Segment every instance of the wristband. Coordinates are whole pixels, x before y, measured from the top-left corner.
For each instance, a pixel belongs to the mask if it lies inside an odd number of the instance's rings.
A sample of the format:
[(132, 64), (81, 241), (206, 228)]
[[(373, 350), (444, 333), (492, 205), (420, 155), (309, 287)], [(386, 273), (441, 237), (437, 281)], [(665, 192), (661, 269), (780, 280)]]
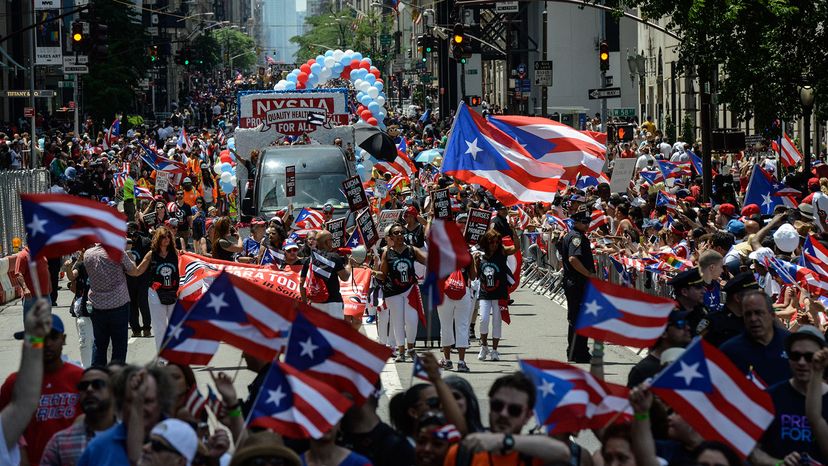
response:
[(240, 417), (242, 416), (242, 412), (240, 407), (238, 405), (237, 407), (228, 411), (228, 416), (231, 417)]
[(33, 344), (38, 343), (44, 343), (45, 339), (41, 337), (31, 336), (33, 335), (27, 335), (26, 338), (28, 342)]
[(637, 420), (641, 420), (641, 421), (650, 419), (649, 418), (649, 413), (647, 412), (639, 412), (641, 413), (636, 413), (634, 414), (634, 418)]

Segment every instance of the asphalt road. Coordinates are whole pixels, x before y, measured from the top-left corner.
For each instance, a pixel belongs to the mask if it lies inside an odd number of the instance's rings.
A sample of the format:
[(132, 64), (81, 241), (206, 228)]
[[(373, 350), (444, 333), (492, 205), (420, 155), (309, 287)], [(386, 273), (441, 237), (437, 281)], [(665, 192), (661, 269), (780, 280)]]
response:
[[(512, 324), (503, 326), (503, 338), (500, 343), (501, 361), (477, 361), (478, 342), (474, 340), (466, 358), (472, 372), (458, 375), (469, 380), (480, 401), (482, 419), (487, 423), (488, 415), (487, 391), (496, 378), (518, 369), (518, 359), (533, 358), (565, 360), (567, 322), (565, 308), (526, 289), (520, 289), (512, 295), (515, 301), (511, 308)], [(0, 307), (0, 381), (18, 369), (21, 344), (13, 339), (13, 333), (22, 329), (22, 307), (19, 301)], [(222, 370), (234, 377), (239, 395), (243, 397), (247, 395), (247, 386), (256, 375), (244, 367), (240, 351), (223, 343), (209, 367), (194, 368), (200, 387), (210, 382), (209, 370)], [(605, 377), (610, 382), (625, 384), (629, 370), (641, 358), (631, 348), (608, 345), (605, 351)], [(387, 421), (387, 400), (396, 392), (407, 389), (412, 383), (412, 363), (388, 363), (381, 376), (385, 394), (380, 407), (380, 416)], [(67, 342), (63, 353), (71, 360), (80, 361), (77, 331), (68, 309), (72, 295), (65, 287), (67, 282), (62, 282), (63, 287), (59, 293), (58, 306), (52, 310), (61, 317), (66, 327)], [(154, 338), (130, 338), (127, 357), (128, 363), (145, 364), (155, 357)], [(578, 438), (578, 442), (593, 452), (599, 445), (590, 432), (582, 432)], [(376, 336), (375, 328), (363, 326), (362, 332), (372, 337)], [(420, 344), (418, 350), (427, 351), (431, 349)]]

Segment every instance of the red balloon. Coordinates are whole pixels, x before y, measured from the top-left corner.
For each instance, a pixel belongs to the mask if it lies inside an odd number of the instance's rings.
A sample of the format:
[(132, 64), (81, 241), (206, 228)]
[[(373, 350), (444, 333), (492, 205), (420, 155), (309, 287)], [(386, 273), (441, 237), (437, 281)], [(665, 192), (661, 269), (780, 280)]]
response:
[(340, 75), (340, 78), (344, 79), (348, 79), (350, 75), (350, 71), (349, 67), (345, 67)]
[(304, 85), (308, 79), (308, 73), (303, 71), (301, 71), (297, 76), (297, 82), (302, 84)]
[(315, 59), (310, 59), (305, 63), (308, 64), (309, 66), (315, 63)]
[(366, 120), (366, 122), (369, 124), (373, 126), (377, 126), (378, 124), (377, 118), (371, 117)]
[(296, 87), (296, 89), (305, 89), (305, 83), (303, 82), (297, 82)]
[(371, 65), (369, 71), (369, 73), (370, 71), (373, 75), (374, 71), (378, 70), (375, 66)]
[(232, 160), (230, 156), (228, 155), (226, 156), (222, 156), (220, 157), (220, 161), (223, 163), (232, 163)]
[(363, 120), (367, 121), (374, 116), (372, 114), (369, 110), (366, 109), (360, 113), (360, 116)]
[(365, 109), (367, 108), (360, 104), (358, 107), (357, 112), (358, 115), (361, 115), (363, 111), (367, 110)]
[(360, 61), (355, 59), (351, 61), (350, 65), (351, 69), (358, 69), (360, 66)]
[(311, 69), (309, 64), (302, 64), (300, 67), (300, 71), (305, 72), (303, 73), (309, 74), (311, 73)]
[(359, 66), (361, 68), (367, 70), (369, 70), (371, 65), (366, 61), (362, 61)]
[(220, 152), (220, 157), (224, 157), (225, 156), (230, 157), (230, 153), (229, 149), (226, 149)]
[(372, 70), (371, 73), (372, 74), (377, 78), (379, 79), (380, 77), (380, 71), (375, 69), (376, 70)]

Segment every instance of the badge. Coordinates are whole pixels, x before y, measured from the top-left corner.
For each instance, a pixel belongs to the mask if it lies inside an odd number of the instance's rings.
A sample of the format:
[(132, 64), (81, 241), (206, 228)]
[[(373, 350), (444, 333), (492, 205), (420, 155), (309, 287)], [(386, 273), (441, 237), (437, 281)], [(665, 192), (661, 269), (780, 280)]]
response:
[(696, 334), (699, 335), (704, 335), (708, 329), (709, 325), (710, 327), (710, 323), (707, 318), (703, 318), (699, 323), (696, 328)]
[(581, 238), (579, 237), (575, 237), (572, 241), (573, 246), (578, 247), (581, 245)]

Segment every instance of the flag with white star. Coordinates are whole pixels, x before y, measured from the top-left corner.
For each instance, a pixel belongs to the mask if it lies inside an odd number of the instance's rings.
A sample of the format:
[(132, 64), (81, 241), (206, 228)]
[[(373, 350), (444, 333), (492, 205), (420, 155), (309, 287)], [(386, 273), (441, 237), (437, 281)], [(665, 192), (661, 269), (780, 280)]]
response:
[(764, 215), (772, 214), (776, 205), (782, 205), (788, 207), (795, 207), (798, 205), (793, 197), (801, 193), (778, 181), (770, 174), (756, 164), (752, 172), (748, 185), (743, 205), (756, 204), (760, 206), (761, 213)]
[(250, 415), (250, 425), (268, 429), (285, 436), (296, 439), (311, 438), (318, 439), (330, 430), (342, 417), (352, 403), (335, 389), (307, 374), (285, 363), (274, 361), (271, 366), (260, 389)]
[(745, 460), (774, 418), (774, 406), (769, 394), (751, 381), (718, 349), (698, 337), (690, 344), (679, 358), (660, 372), (650, 384), (652, 392), (674, 409), (703, 439), (719, 441), (728, 445)]
[(28, 246), (33, 259), (44, 257), (55, 258), (70, 254), (82, 248), (99, 242), (111, 260), (117, 262), (121, 261), (126, 245), (126, 216), (105, 204), (75, 196), (63, 194), (20, 194), (21, 205)]
[(391, 352), (389, 348), (373, 341), (355, 330), (343, 320), (334, 318), (309, 306), (305, 306), (302, 311), (297, 313), (291, 325), (285, 355), (285, 362), (307, 374), (342, 391), (349, 393), (358, 402), (364, 400), (374, 392), (376, 384)]
[(590, 279), (585, 289), (581, 307), (576, 324), (576, 333), (598, 340), (618, 344), (642, 348), (648, 348), (661, 336), (666, 328), (669, 314), (676, 306), (675, 300), (651, 295), (641, 291), (595, 279)]
[(207, 365), (219, 348), (219, 342), (209, 338), (201, 338), (196, 334), (196, 330), (189, 326), (186, 322), (182, 322), (187, 313), (181, 303), (177, 302), (175, 306), (165, 333), (163, 344), (159, 356), (170, 362), (186, 365)]
[(465, 182), (479, 184), (505, 205), (509, 206), (521, 203), (541, 201), (546, 202), (553, 201), (558, 190), (561, 177), (564, 171), (561, 165), (536, 159), (516, 140), (461, 103), (456, 116), (444, 155), (441, 171), (446, 174)]

